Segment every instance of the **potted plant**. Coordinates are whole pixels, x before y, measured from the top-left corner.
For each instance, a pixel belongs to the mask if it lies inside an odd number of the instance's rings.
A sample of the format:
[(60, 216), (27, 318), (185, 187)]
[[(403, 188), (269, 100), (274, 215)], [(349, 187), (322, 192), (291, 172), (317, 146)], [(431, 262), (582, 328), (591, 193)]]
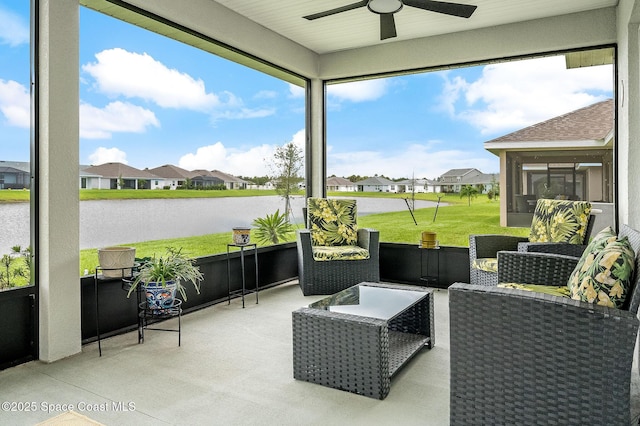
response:
[(160, 312), (173, 306), (176, 289), (180, 292), (183, 299), (187, 300), (186, 288), (182, 284), (190, 281), (199, 295), (200, 291), (200, 283), (204, 278), (198, 266), (195, 265), (195, 260), (184, 255), (181, 250), (169, 247), (165, 255), (160, 257), (154, 256), (142, 262), (128, 292), (128, 296), (142, 284), (145, 290), (148, 308)]

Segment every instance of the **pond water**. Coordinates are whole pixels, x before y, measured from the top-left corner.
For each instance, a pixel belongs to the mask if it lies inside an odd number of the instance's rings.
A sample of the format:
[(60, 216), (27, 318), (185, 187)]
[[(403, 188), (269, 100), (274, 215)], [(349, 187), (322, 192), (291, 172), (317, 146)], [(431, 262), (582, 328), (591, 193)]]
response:
[[(114, 200), (84, 201), (80, 203), (80, 248), (83, 249), (161, 239), (194, 236), (213, 233), (230, 232), (233, 227), (250, 226), (254, 219), (274, 213), (278, 208), (282, 213), (284, 209), (284, 200), (277, 196), (263, 196), (259, 197), (243, 197), (183, 199), (137, 200)], [(16, 203), (14, 204), (0, 204), (0, 221), (3, 225), (3, 230), (0, 234), (0, 254), (8, 253), (12, 246), (19, 245), (25, 247), (29, 245), (29, 203)], [(408, 210), (404, 199), (357, 198), (359, 216), (375, 213)], [(304, 197), (292, 198), (292, 223), (303, 223), (302, 210), (304, 204)], [(416, 208), (435, 207), (435, 202), (423, 201), (416, 201)]]

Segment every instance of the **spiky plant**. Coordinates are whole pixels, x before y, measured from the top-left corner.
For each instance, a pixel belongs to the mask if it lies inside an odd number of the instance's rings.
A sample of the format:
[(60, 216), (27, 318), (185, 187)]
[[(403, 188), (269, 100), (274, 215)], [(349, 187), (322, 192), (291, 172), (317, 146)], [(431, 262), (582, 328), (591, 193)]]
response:
[(129, 297), (139, 284), (153, 283), (157, 283), (166, 288), (168, 282), (175, 282), (177, 289), (185, 300), (187, 300), (186, 290), (181, 282), (191, 282), (199, 295), (200, 291), (200, 283), (204, 278), (198, 266), (195, 265), (195, 260), (188, 257), (182, 253), (181, 249), (176, 249), (168, 246), (165, 256), (157, 257), (155, 255), (141, 264), (137, 275), (128, 292)]
[(254, 220), (253, 224), (256, 228), (254, 235), (259, 242), (266, 244), (277, 244), (287, 238), (290, 233), (294, 230), (293, 226), (288, 221), (285, 215), (280, 213), (278, 208), (275, 213), (270, 215), (268, 214), (263, 218), (258, 218)]

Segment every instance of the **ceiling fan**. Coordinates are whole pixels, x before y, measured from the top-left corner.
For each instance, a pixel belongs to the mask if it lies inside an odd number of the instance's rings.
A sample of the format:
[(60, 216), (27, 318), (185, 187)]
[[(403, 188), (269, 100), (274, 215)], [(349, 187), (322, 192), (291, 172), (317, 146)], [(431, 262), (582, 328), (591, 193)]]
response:
[(308, 20), (312, 20), (355, 9), (366, 6), (372, 12), (380, 15), (380, 39), (383, 40), (397, 36), (394, 18), (394, 14), (400, 11), (404, 5), (438, 13), (465, 18), (469, 18), (478, 6), (455, 3), (426, 0), (363, 0), (358, 2), (337, 8), (305, 16), (303, 17)]

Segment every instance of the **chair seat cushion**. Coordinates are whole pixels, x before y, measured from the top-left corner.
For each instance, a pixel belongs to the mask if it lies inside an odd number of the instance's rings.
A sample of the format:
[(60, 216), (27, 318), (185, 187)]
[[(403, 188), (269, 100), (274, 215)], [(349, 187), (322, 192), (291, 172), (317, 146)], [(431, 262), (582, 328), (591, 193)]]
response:
[(474, 259), (472, 264), (472, 268), (487, 272), (497, 273), (498, 267), (498, 262), (497, 258), (480, 258), (478, 259)]
[(369, 250), (358, 246), (347, 245), (349, 246), (312, 246), (313, 257), (315, 261), (352, 260), (365, 260), (370, 258)]
[(608, 236), (599, 237), (602, 232), (597, 235), (584, 252), (569, 279), (568, 286), (573, 299), (619, 309), (624, 307), (632, 282), (632, 278), (635, 267), (635, 254), (629, 242), (627, 237), (619, 238)]
[(547, 285), (529, 284), (507, 283), (499, 283), (497, 287), (519, 289), (523, 290), (530, 291), (568, 298), (571, 296), (569, 290), (567, 286), (553, 286)]
[(583, 244), (586, 235), (588, 220), (591, 210), (591, 203), (584, 201), (569, 201), (561, 200), (539, 199), (536, 206), (531, 226), (531, 230), (529, 238), (529, 242), (558, 242), (576, 244)]
[(339, 246), (348, 245), (355, 246), (357, 243), (357, 212), (356, 201), (348, 199), (337, 199), (309, 198), (307, 202), (307, 210), (309, 229), (310, 227), (312, 245), (317, 246)]

